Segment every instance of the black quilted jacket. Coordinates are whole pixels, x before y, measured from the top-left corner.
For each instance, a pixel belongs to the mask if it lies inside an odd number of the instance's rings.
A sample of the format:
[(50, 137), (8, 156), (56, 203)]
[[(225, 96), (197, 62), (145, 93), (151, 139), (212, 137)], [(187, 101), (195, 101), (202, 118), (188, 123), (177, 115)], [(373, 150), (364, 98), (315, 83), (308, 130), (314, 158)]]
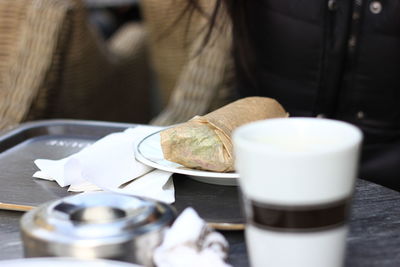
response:
[[(365, 135), (365, 143), (363, 157), (362, 176), (400, 190), (400, 0), (252, 0), (246, 9), (249, 51), (253, 51), (252, 55), (248, 55), (250, 71), (245, 74), (242, 63), (236, 60), (239, 83), (238, 89), (241, 96), (262, 95), (276, 98), (289, 112), (292, 116), (318, 116), (338, 119), (350, 122), (362, 128)], [(235, 45), (239, 37), (234, 35)]]

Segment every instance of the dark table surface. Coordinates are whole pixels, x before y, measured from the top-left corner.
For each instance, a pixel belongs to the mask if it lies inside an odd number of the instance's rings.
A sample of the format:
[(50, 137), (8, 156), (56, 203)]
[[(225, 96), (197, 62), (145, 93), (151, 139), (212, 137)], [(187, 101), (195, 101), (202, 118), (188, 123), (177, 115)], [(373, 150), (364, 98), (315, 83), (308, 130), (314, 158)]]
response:
[[(37, 158), (45, 158), (58, 159), (79, 151), (82, 147), (76, 144), (84, 146), (110, 133), (123, 130), (136, 125), (115, 123), (80, 121), (52, 120), (28, 123), (0, 136), (0, 203), (15, 203), (21, 205), (35, 206), (50, 200), (68, 195), (65, 189), (58, 187), (55, 183), (31, 178), (36, 169), (32, 161)], [(356, 187), (350, 219), (350, 231), (347, 241), (346, 267), (371, 266), (400, 266), (400, 193), (364, 180), (358, 180)], [(238, 199), (237, 187), (213, 185), (203, 183), (189, 179), (181, 175), (174, 175), (174, 180), (176, 191), (176, 201), (175, 206), (179, 212), (187, 206), (191, 206), (195, 208), (201, 217), (213, 222), (227, 222), (239, 224), (243, 221), (243, 217), (240, 213), (240, 205)], [(19, 235), (19, 221), (23, 212), (0, 210), (0, 260), (22, 258), (23, 254), (22, 244)], [(234, 266), (249, 266), (244, 239), (244, 231), (222, 231), (230, 244), (229, 262)]]
[[(346, 266), (358, 267), (373, 266), (400, 266), (400, 193), (375, 184), (362, 180), (358, 180), (355, 193), (350, 221), (350, 231), (347, 241), (347, 247)], [(19, 222), (22, 212), (1, 210), (0, 215), (0, 259), (11, 259), (23, 257), (23, 253), (22, 244), (19, 237)], [(244, 239), (244, 235), (243, 231), (223, 231), (230, 244), (229, 262), (234, 266), (249, 266)]]

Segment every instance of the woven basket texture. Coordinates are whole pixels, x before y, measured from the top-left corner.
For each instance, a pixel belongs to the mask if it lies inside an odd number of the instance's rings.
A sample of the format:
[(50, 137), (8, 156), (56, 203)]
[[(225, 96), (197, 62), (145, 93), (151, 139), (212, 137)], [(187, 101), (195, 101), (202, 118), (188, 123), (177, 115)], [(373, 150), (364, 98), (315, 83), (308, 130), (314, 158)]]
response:
[(88, 23), (86, 9), (81, 0), (0, 0), (0, 129), (5, 129), (26, 120), (57, 118), (100, 120), (136, 122), (146, 122), (150, 119), (149, 82), (149, 71), (146, 47), (146, 34), (141, 25), (131, 23), (127, 24), (106, 43)]

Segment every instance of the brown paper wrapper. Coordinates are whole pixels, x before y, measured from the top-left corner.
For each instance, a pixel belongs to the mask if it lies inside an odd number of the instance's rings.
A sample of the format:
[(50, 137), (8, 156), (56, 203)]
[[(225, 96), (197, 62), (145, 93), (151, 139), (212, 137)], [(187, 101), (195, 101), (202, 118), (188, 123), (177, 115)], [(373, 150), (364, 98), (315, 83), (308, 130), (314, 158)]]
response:
[(220, 172), (229, 172), (234, 171), (234, 164), (233, 147), (231, 136), (234, 129), (244, 124), (255, 121), (271, 118), (287, 117), (288, 115), (282, 106), (274, 99), (263, 97), (249, 97), (238, 100), (212, 112), (203, 116), (197, 116), (185, 123), (165, 130), (161, 132), (161, 145), (164, 156), (167, 160), (175, 162), (189, 168)]

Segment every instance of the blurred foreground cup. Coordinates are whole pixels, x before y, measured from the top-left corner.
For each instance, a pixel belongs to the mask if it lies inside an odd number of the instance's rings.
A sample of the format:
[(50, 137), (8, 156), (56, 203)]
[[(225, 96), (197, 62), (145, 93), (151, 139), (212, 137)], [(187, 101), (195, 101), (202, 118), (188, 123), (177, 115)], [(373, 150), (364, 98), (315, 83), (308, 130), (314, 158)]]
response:
[(272, 119), (251, 123), (238, 128), (233, 134), (236, 168), (240, 176), (239, 182), (242, 193), (247, 222), (246, 227), (246, 240), (251, 266), (256, 267), (292, 266), (301, 267), (335, 267), (342, 266), (344, 261), (348, 211), (357, 173), (362, 134), (358, 128), (347, 123), (333, 120), (310, 118), (287, 118), (283, 119)]

